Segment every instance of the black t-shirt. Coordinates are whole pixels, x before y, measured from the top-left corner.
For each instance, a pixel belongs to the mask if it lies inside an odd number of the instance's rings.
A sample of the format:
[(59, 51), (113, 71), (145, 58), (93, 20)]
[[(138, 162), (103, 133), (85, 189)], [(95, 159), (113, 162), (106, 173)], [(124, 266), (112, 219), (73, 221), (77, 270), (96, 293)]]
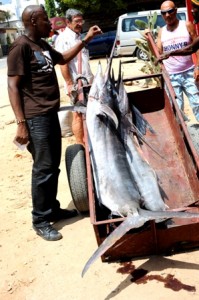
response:
[(61, 58), (61, 54), (55, 50), (46, 42), (41, 39), (39, 43), (35, 43), (24, 35), (17, 38), (10, 48), (7, 61), (8, 67), (8, 76), (15, 76), (17, 75), (22, 76), (20, 91), (23, 109), (26, 118), (30, 118), (50, 112), (58, 110), (60, 103), (60, 96), (58, 83), (56, 73), (54, 67)]

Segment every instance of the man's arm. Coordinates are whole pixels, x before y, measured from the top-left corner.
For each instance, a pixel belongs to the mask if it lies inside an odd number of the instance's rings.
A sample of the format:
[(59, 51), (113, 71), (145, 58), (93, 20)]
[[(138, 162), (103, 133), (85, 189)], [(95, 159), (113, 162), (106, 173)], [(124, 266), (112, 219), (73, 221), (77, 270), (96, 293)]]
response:
[(73, 87), (73, 81), (71, 77), (71, 74), (69, 70), (69, 66), (66, 64), (64, 65), (60, 65), (60, 69), (63, 77), (66, 83), (67, 87), (68, 95), (70, 96), (72, 85)]
[(162, 60), (166, 59), (170, 56), (185, 56), (190, 55), (196, 52), (199, 48), (199, 37), (198, 37), (192, 42), (193, 43), (181, 49), (176, 50), (162, 54), (158, 60)]
[(61, 65), (65, 64), (71, 60), (84, 48), (85, 44), (86, 44), (90, 41), (91, 41), (93, 37), (97, 35), (102, 33), (101, 29), (96, 25), (92, 27), (91, 27), (84, 38), (83, 41), (79, 41), (75, 46), (68, 50), (62, 53), (62, 57), (58, 63)]
[(19, 88), (21, 80), (21, 76), (9, 76), (8, 79), (8, 91), (10, 102), (16, 118), (17, 123), (18, 122), (16, 135), (15, 138), (16, 141), (21, 144), (26, 144), (28, 141), (28, 132), (24, 114), (23, 112), (21, 100), (19, 90)]
[[(195, 31), (195, 26), (189, 21), (186, 22), (187, 29), (191, 37), (192, 41), (192, 42), (196, 40), (197, 38), (196, 29)], [(197, 50), (195, 54), (196, 54), (196, 67), (194, 71), (194, 77), (196, 81), (199, 81), (199, 50)]]
[[(67, 91), (70, 97), (71, 86), (72, 88), (73, 82), (73, 81), (69, 67), (68, 63), (63, 65), (60, 65), (60, 68), (62, 76), (65, 82), (67, 87)], [(65, 37), (64, 33), (61, 33), (57, 38), (55, 44), (55, 50), (61, 53), (65, 52), (65, 51), (70, 49), (71, 47), (70, 42), (69, 44)]]

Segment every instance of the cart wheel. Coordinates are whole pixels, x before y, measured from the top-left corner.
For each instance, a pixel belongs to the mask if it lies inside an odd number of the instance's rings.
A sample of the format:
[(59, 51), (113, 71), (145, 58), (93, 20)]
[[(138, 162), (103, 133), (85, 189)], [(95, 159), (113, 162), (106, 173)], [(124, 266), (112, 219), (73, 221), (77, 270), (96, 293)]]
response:
[(89, 210), (88, 196), (87, 175), (86, 170), (85, 151), (84, 147), (80, 144), (73, 144), (75, 145), (71, 145), (66, 148), (65, 156), (66, 170), (70, 189), (74, 204), (78, 211), (83, 212), (88, 212)]

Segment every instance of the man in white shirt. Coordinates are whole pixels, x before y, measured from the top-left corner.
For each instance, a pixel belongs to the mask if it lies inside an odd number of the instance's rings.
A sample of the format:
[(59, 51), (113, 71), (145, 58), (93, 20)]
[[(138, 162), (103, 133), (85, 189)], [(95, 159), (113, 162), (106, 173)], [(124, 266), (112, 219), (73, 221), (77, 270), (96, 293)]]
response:
[[(89, 63), (89, 54), (88, 50), (85, 46), (80, 53), (73, 59), (67, 64), (60, 66), (62, 75), (65, 81), (66, 88), (66, 92), (69, 96), (71, 98), (71, 102), (75, 103), (77, 100), (74, 95), (77, 95), (74, 92), (79, 76), (83, 77), (82, 82), (84, 84), (91, 84), (93, 79), (93, 75)], [(72, 48), (75, 44), (81, 40), (81, 35), (82, 29), (84, 22), (83, 15), (81, 11), (74, 9), (68, 9), (66, 12), (66, 28), (60, 34), (57, 38), (55, 44), (55, 49), (61, 53)], [(81, 123), (81, 116), (77, 113), (73, 113), (73, 123), (72, 128), (78, 142), (84, 144), (82, 140), (83, 137), (77, 137), (75, 131), (83, 133), (82, 124), (79, 129), (75, 128), (74, 124)]]
[[(83, 24), (84, 24), (83, 15), (81, 12), (75, 9), (68, 9), (66, 12), (66, 24), (67, 26), (63, 32), (61, 32), (56, 41), (55, 46), (56, 50), (62, 53), (67, 50), (71, 48), (81, 39), (81, 35)], [(67, 93), (71, 97), (71, 89), (76, 81), (79, 75), (83, 75), (87, 83), (92, 83), (93, 77), (89, 63), (89, 53), (88, 49), (84, 47), (81, 52), (82, 64), (82, 70), (81, 74), (79, 74), (78, 65), (78, 56), (77, 56), (64, 66), (61, 66), (61, 71), (66, 83)]]

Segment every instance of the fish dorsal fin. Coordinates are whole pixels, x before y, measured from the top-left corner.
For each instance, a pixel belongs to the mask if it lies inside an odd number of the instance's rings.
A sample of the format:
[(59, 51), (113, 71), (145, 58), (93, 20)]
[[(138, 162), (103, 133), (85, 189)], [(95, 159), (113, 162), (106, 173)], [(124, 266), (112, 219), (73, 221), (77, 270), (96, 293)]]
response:
[(152, 127), (149, 123), (143, 116), (139, 110), (132, 104), (131, 108), (133, 112), (133, 116), (135, 125), (139, 130), (142, 134), (143, 135), (147, 134), (146, 133), (146, 129), (148, 129), (152, 134), (156, 134), (156, 133)]
[(116, 86), (117, 91), (119, 92), (119, 89), (121, 81), (123, 76), (122, 77), (121, 64), (121, 59), (119, 62), (119, 68), (118, 77), (117, 81)]
[(116, 36), (112, 47), (112, 48), (110, 56), (108, 60), (107, 67), (105, 73), (105, 82), (106, 82), (111, 73), (112, 59), (113, 59), (114, 51), (116, 44), (117, 38)]
[(99, 116), (101, 115), (104, 116), (108, 117), (113, 124), (117, 129), (119, 124), (118, 119), (116, 115), (112, 109), (108, 106), (105, 104), (100, 103), (100, 104), (97, 109), (96, 115)]

